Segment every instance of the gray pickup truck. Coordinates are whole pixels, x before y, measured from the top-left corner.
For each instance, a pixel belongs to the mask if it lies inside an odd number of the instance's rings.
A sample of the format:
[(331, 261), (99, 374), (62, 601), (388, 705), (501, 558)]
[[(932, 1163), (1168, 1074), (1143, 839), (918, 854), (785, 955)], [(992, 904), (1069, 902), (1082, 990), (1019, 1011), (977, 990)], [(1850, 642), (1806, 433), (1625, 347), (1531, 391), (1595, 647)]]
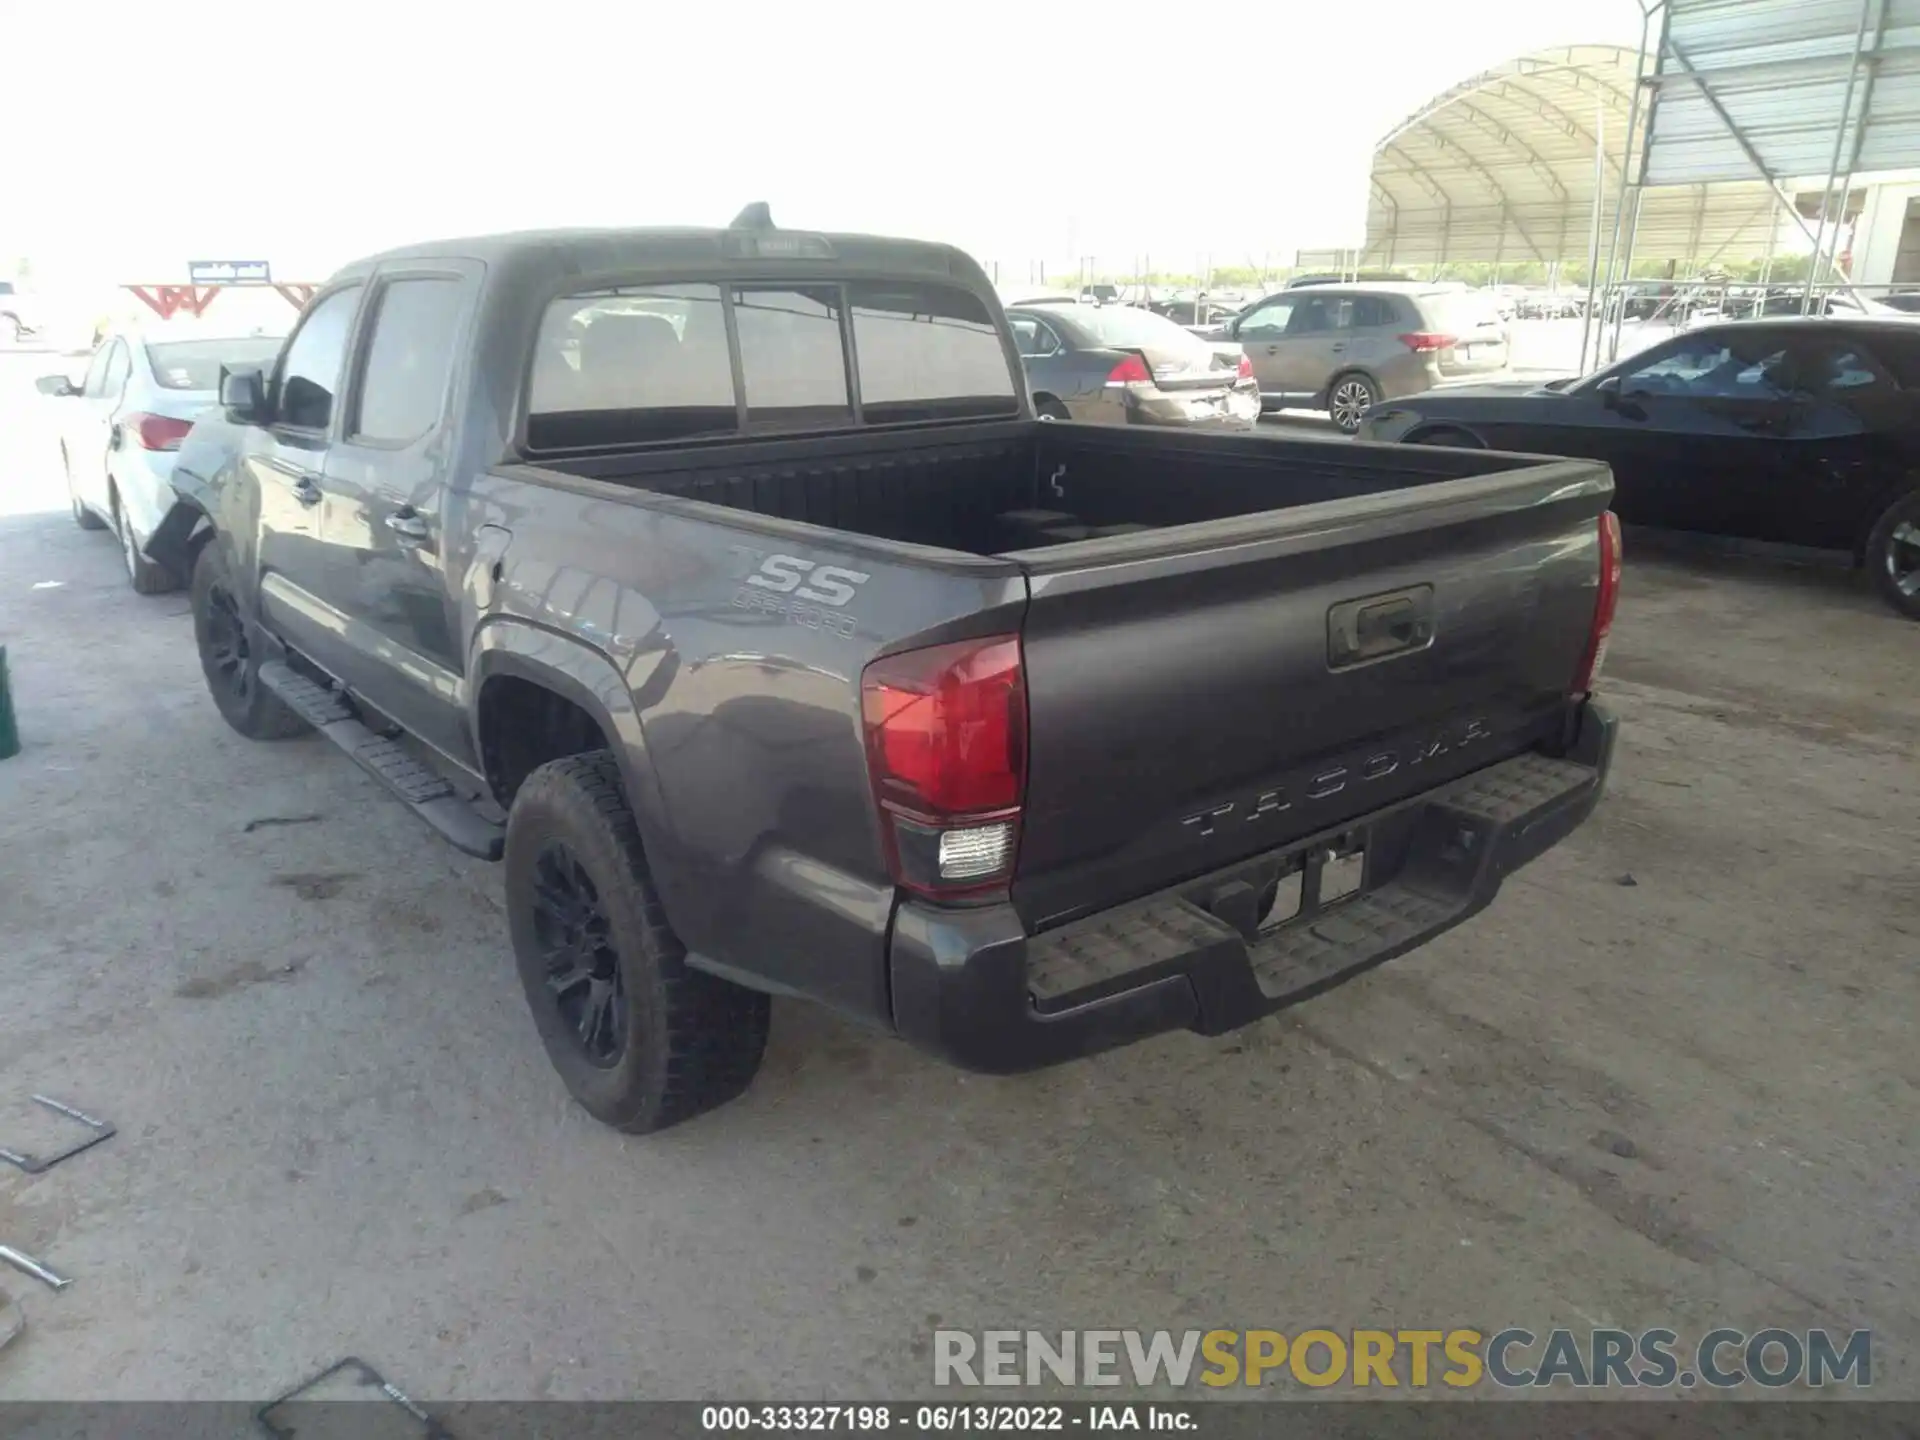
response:
[(250, 739), (323, 734), (462, 850), (503, 861), (513, 946), (543, 1042), (574, 1097), (605, 1123), (658, 1130), (741, 1093), (761, 1062), (772, 994), (814, 999), (967, 1068), (1003, 1073), (1041, 1067), (1177, 1028), (1215, 1035), (1314, 995), (1459, 923), (1593, 810), (1607, 774), (1615, 723), (1590, 695), (1618, 595), (1620, 553), (1606, 466), (1491, 453), (1037, 422), (1004, 315), (977, 264), (944, 245), (781, 230), (756, 206), (727, 228), (522, 234), (412, 246), (349, 265), (317, 294), (271, 370), (223, 375), (220, 412), (196, 424), (174, 470), (178, 500), (146, 552), (190, 581), (196, 636), (215, 704)]

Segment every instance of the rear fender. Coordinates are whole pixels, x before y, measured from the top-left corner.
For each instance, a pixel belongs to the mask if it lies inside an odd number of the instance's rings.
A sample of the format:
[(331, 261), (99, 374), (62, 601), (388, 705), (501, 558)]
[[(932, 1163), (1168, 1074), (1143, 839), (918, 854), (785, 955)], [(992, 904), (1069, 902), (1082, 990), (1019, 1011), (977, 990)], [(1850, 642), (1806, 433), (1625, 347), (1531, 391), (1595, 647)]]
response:
[(608, 656), (584, 642), (552, 630), (511, 619), (490, 619), (481, 627), (473, 643), (468, 666), (468, 718), (475, 755), (483, 755), (480, 700), (489, 679), (513, 677), (539, 685), (567, 699), (592, 717), (609, 742), (619, 765), (628, 802), (635, 816), (653, 879), (671, 923), (684, 906), (676, 904), (676, 894), (684, 894), (686, 868), (672, 831), (648, 754), (638, 711), (627, 683)]

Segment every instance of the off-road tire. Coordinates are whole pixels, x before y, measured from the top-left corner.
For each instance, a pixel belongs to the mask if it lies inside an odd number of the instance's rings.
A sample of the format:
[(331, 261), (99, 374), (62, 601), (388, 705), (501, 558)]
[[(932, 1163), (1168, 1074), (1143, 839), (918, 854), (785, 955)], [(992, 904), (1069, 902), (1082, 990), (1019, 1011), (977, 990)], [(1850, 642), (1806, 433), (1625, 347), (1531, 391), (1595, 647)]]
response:
[(263, 685), (257, 674), (264, 654), (257, 631), (243, 616), (227, 565), (216, 542), (203, 545), (193, 567), (191, 602), (196, 642), (211, 696), (225, 721), (236, 731), (250, 739), (263, 741), (289, 739), (310, 733), (311, 727)]
[(1862, 558), (1880, 596), (1894, 611), (1908, 619), (1920, 621), (1920, 591), (1910, 594), (1903, 592), (1900, 586), (1902, 575), (1911, 576), (1920, 562), (1911, 542), (1899, 543), (1895, 535), (1920, 532), (1920, 489), (1914, 489), (1897, 498), (1876, 521), (1863, 548)]
[[(624, 1132), (647, 1133), (665, 1129), (732, 1100), (747, 1090), (761, 1063), (769, 1030), (770, 998), (689, 967), (654, 887), (614, 754), (602, 750), (552, 761), (536, 769), (519, 788), (508, 815), (504, 857), (506, 903), (517, 964), (540, 1038), (569, 1092), (595, 1118)], [(543, 853), (551, 853), (560, 846), (590, 879), (604, 918), (602, 931), (623, 983), (613, 1003), (623, 1007), (623, 1041), (610, 1063), (595, 1064), (549, 983), (549, 954), (539, 938), (536, 890)]]

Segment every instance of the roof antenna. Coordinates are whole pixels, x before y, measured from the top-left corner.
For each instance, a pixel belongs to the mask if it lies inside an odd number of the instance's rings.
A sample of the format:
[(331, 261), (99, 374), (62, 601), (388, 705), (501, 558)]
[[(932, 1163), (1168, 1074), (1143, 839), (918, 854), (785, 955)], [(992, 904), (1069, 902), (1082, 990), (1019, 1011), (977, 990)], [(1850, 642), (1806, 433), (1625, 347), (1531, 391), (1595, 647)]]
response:
[(728, 228), (737, 229), (770, 230), (776, 228), (771, 218), (768, 202), (760, 201), (750, 203), (740, 211)]

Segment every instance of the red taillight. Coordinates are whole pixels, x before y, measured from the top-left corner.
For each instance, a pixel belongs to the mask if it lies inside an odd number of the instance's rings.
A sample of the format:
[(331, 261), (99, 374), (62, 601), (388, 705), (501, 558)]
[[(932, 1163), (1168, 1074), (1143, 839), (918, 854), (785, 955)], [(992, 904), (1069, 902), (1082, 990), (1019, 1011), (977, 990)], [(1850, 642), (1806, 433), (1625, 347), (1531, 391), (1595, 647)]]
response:
[(151, 451), (176, 451), (192, 427), (192, 421), (144, 412), (127, 415), (121, 422), (124, 428), (132, 433), (141, 448)]
[(1399, 335), (1399, 340), (1415, 353), (1435, 352), (1453, 347), (1457, 342), (1457, 337), (1450, 334), (1431, 332), (1412, 332)]
[(1598, 529), (1599, 547), (1599, 581), (1588, 643), (1573, 685), (1574, 694), (1584, 694), (1590, 692), (1603, 664), (1607, 644), (1618, 603), (1623, 569), (1621, 536), (1619, 523), (1614, 513), (1608, 510), (1600, 517)]
[(1240, 379), (1252, 378), (1254, 373), (1251, 360), (1246, 355), (1242, 354), (1238, 361), (1237, 376)]
[(1143, 358), (1137, 354), (1128, 354), (1110, 371), (1106, 383), (1110, 385), (1131, 384), (1152, 384), (1152, 376)]
[(862, 710), (868, 763), (896, 882), (929, 895), (944, 895), (1003, 885), (1010, 871), (1024, 786), (1026, 757), (1026, 697), (1019, 637), (997, 636), (905, 652), (873, 662), (862, 676)]

